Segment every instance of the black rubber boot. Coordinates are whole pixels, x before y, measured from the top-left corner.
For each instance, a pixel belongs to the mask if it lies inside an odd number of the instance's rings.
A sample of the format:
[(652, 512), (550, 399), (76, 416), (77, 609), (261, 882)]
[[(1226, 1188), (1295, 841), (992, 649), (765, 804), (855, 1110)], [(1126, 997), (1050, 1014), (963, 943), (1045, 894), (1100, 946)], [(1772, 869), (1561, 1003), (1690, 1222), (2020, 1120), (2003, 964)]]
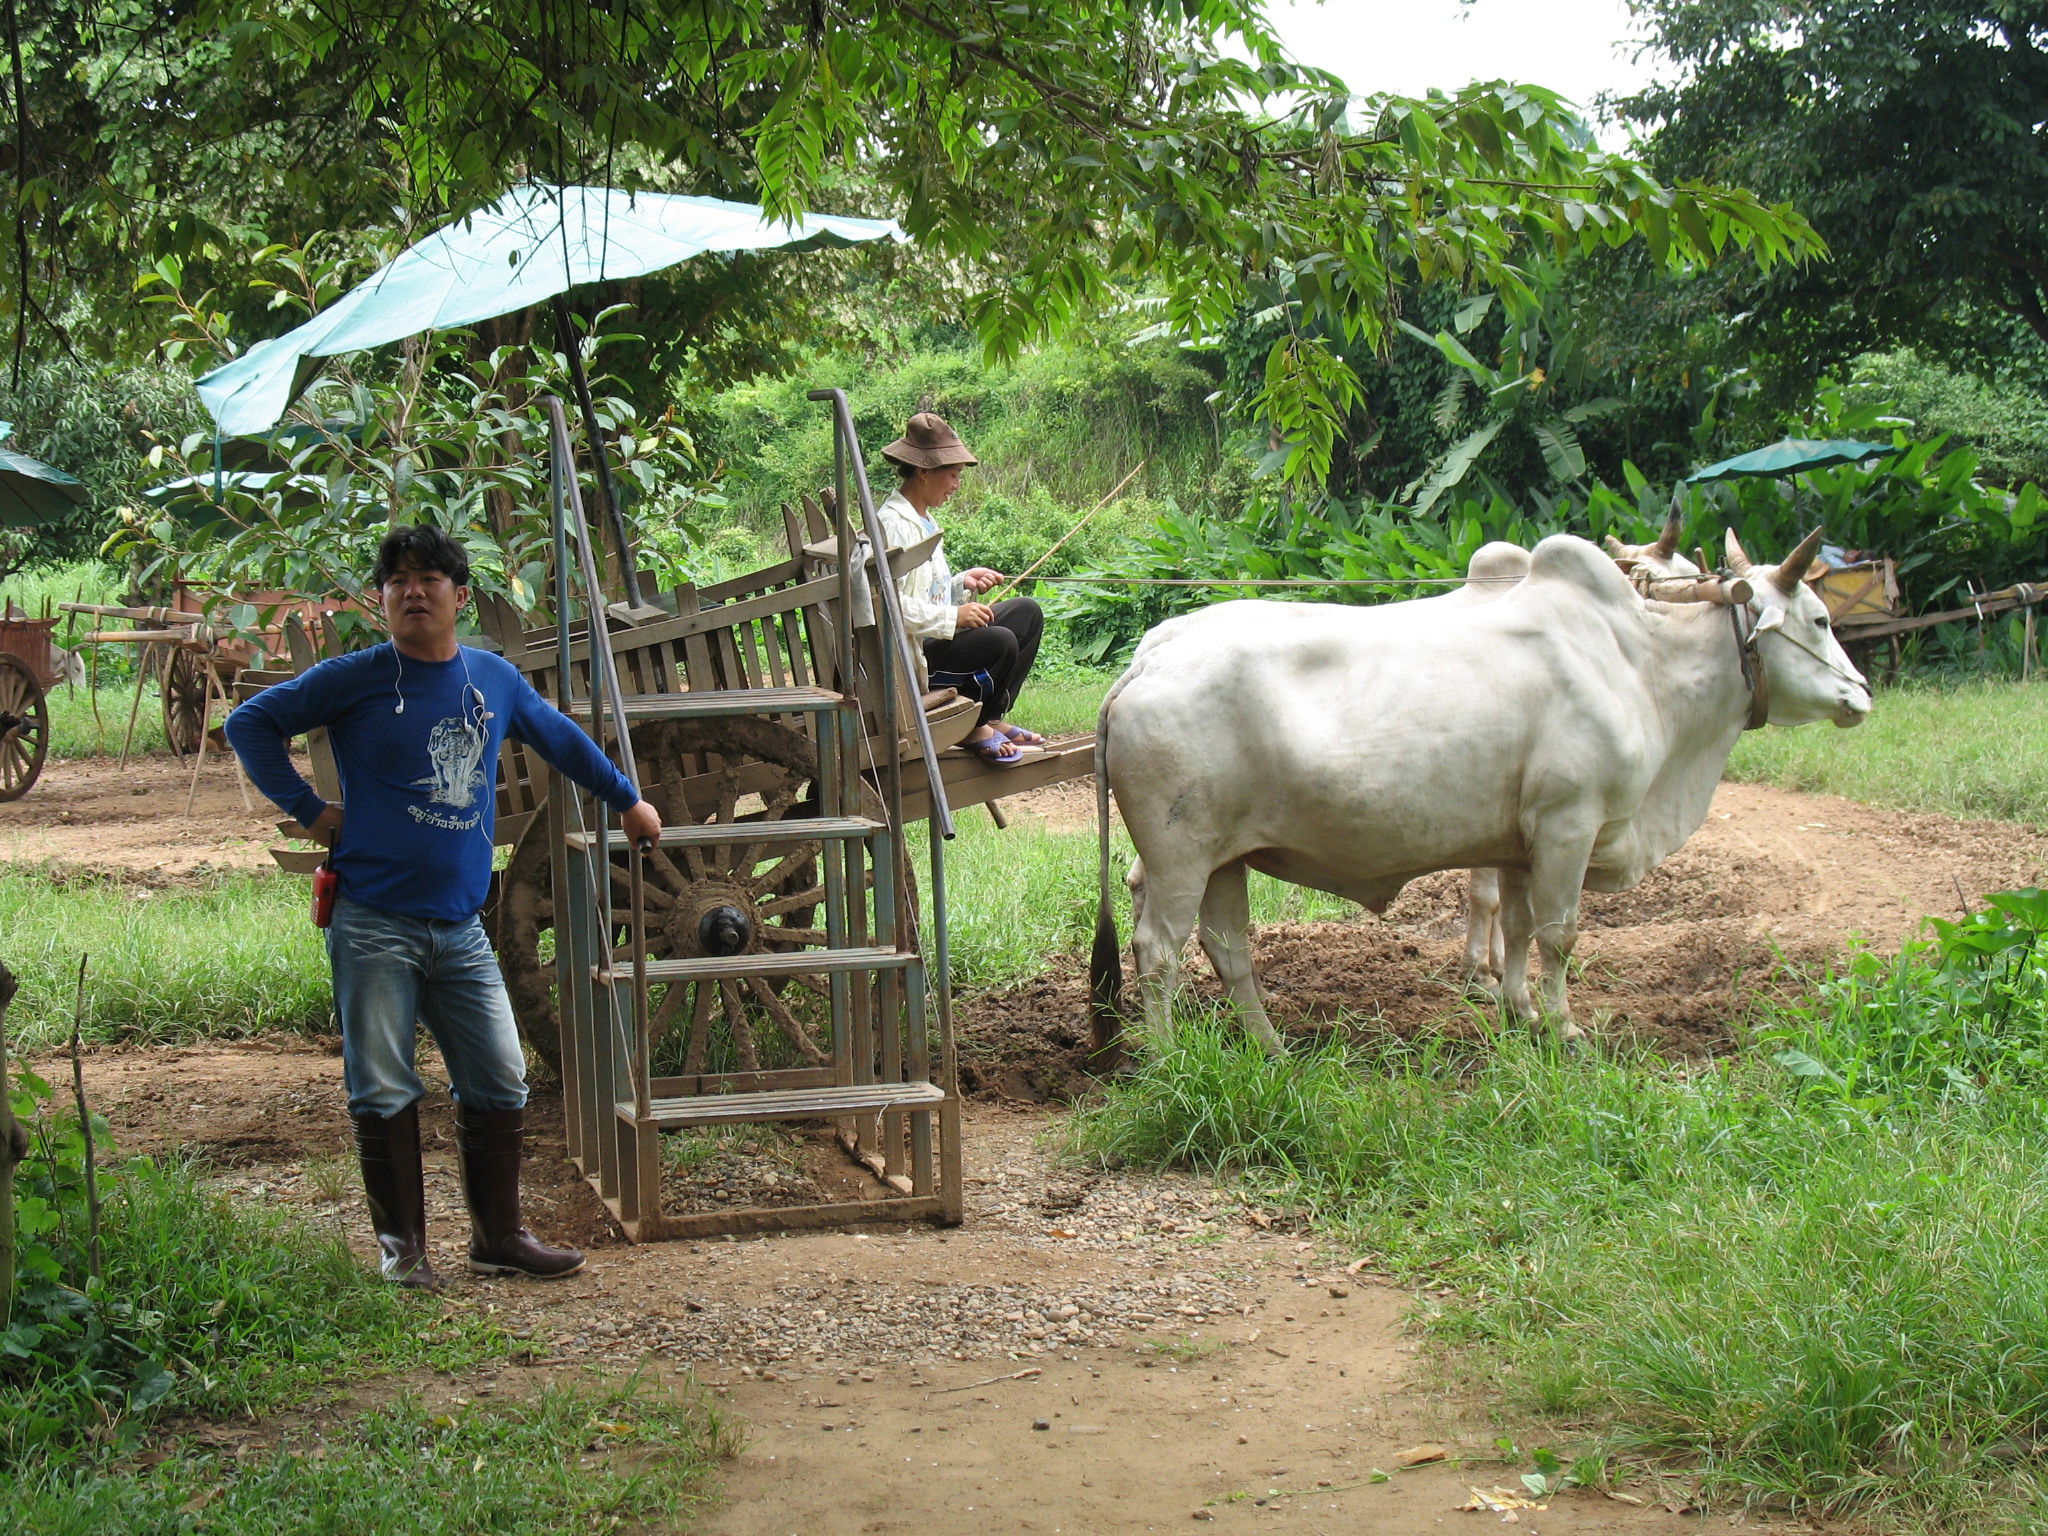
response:
[(519, 1182), (523, 1143), (524, 1109), (476, 1110), (459, 1104), (456, 1110), (457, 1144), (464, 1194), (473, 1221), (468, 1268), (478, 1274), (518, 1274), (536, 1278), (557, 1278), (574, 1273), (584, 1265), (584, 1255), (575, 1249), (553, 1247), (538, 1240), (521, 1224)]
[(416, 1103), (389, 1118), (370, 1114), (351, 1115), (366, 1197), (378, 1242), (380, 1274), (404, 1287), (434, 1291), (441, 1288), (427, 1258), (423, 1174)]

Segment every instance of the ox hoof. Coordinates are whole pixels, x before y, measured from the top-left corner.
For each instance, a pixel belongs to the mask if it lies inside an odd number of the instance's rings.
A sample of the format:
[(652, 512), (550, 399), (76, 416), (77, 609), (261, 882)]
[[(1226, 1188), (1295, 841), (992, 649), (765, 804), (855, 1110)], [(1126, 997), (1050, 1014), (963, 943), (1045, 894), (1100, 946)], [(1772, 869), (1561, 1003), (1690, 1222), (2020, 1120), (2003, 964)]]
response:
[(1083, 1069), (1091, 1075), (1100, 1078), (1127, 1077), (1136, 1071), (1136, 1060), (1119, 1041), (1095, 1045), (1083, 1058)]
[(1475, 973), (1464, 979), (1463, 992), (1466, 1000), (1479, 1004), (1498, 1005), (1502, 999), (1502, 987), (1498, 979)]

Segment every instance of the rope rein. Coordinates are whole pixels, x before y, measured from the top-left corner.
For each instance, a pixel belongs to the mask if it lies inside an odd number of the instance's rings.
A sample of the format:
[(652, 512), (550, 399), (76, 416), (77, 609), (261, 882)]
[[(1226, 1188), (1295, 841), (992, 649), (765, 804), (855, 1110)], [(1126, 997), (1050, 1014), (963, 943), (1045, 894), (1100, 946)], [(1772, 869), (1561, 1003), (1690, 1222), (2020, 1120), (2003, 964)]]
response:
[(1459, 586), (1469, 584), (1516, 584), (1525, 578), (1519, 576), (1480, 577), (1452, 576), (1437, 578), (1274, 579), (1260, 578), (1221, 579), (1169, 578), (1124, 578), (1090, 575), (1035, 575), (1031, 580), (1042, 583), (1147, 586), (1240, 588), (1245, 587), (1314, 588), (1337, 587)]

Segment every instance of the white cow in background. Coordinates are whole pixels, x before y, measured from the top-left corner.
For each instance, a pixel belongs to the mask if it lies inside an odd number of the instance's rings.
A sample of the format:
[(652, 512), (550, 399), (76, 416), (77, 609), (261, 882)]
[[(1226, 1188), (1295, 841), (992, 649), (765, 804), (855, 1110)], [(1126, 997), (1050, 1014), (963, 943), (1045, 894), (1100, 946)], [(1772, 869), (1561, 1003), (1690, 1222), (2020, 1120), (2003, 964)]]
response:
[[(1505, 958), (1505, 935), (1500, 916), (1501, 882), (1498, 869), (1481, 868), (1470, 871), (1465, 898), (1466, 941), (1461, 975), (1469, 991), (1498, 1000), (1501, 995)], [(1633, 575), (1639, 571), (1655, 578), (1704, 575), (1700, 567), (1678, 551), (1683, 524), (1674, 508), (1656, 540), (1646, 544), (1629, 545), (1609, 534), (1603, 544), (1621, 571)], [(1502, 595), (1507, 588), (1500, 587), (1492, 595)], [(1521, 566), (1526, 571), (1526, 555)]]
[[(1162, 1030), (1185, 936), (1199, 917), (1203, 947), (1252, 1030), (1274, 1051), (1280, 1044), (1261, 1003), (1251, 961), (1246, 873), (1251, 868), (1383, 910), (1409, 879), (1444, 868), (1500, 869), (1504, 1003), (1523, 1019), (1537, 1016), (1527, 980), (1530, 939), (1542, 952), (1544, 1008), (1573, 1036), (1564, 991), (1581, 890), (1630, 888), (1697, 829), (1752, 706), (1751, 674), (1767, 685), (1769, 722), (1859, 724), (1871, 707), (1868, 687), (1833, 637), (1824, 605), (1800, 581), (1818, 546), (1818, 530), (1777, 567), (1755, 567), (1751, 600), (1741, 608), (1646, 601), (1598, 548), (1568, 535), (1545, 539), (1530, 556), (1526, 579), (1492, 601), (1410, 603), (1371, 608), (1269, 604), (1223, 605), (1138, 655), (1106, 697), (1098, 727), (1101, 886), (1094, 967), (1098, 1048), (1114, 1044), (1103, 1011), (1121, 987), (1108, 871), (1108, 795), (1113, 791), (1145, 872), (1134, 940), (1148, 1029)], [(1731, 562), (1749, 565), (1730, 537)], [(1231, 608), (1261, 610), (1233, 622)]]

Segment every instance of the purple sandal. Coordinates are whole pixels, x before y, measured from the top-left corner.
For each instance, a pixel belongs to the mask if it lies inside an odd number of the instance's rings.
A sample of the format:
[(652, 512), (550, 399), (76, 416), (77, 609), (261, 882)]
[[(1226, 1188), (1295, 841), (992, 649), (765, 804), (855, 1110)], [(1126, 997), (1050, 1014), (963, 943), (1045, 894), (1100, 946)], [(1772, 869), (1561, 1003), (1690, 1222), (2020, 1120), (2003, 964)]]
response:
[(993, 727), (1010, 742), (1020, 747), (1044, 747), (1047, 743), (1047, 739), (1039, 733), (1007, 723), (1002, 723)]
[(1012, 740), (998, 733), (975, 741), (964, 741), (959, 744), (960, 748), (976, 757), (988, 766), (1001, 769), (1013, 768), (1024, 762), (1026, 755)]

